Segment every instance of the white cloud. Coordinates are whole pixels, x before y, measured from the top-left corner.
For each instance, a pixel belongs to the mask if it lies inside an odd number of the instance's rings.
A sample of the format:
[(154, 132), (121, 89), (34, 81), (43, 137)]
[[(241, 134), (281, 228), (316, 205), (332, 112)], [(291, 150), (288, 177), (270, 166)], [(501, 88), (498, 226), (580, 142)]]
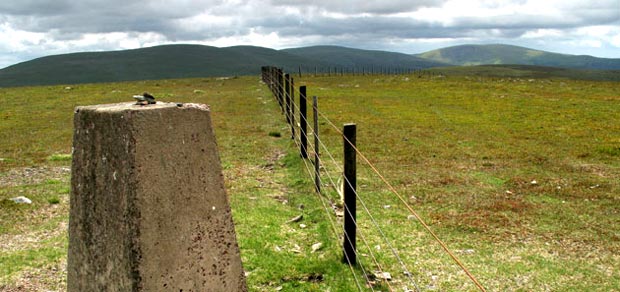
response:
[(527, 39), (533, 39), (548, 38), (550, 37), (555, 38), (560, 37), (564, 34), (561, 30), (557, 29), (537, 29), (533, 30), (527, 31), (520, 37)]
[(598, 26), (589, 26), (581, 27), (576, 29), (575, 32), (578, 35), (586, 36), (599, 37), (603, 38), (607, 37), (615, 31), (619, 31), (618, 27), (616, 27), (605, 25), (600, 25)]
[(573, 31), (569, 32), (579, 45), (582, 46), (596, 48), (601, 48), (607, 45), (611, 46), (620, 47), (620, 26), (600, 25), (598, 26), (587, 26), (578, 28)]
[(255, 29), (251, 29), (249, 34), (245, 35), (235, 36), (229, 36), (223, 37), (208, 41), (202, 42), (202, 44), (214, 46), (219, 47), (225, 47), (239, 45), (247, 45), (267, 47), (273, 47), (273, 44), (278, 44), (282, 42), (282, 39), (274, 32), (267, 34), (263, 34), (257, 33)]
[(611, 42), (610, 43), (614, 46), (620, 48), (620, 33), (616, 35), (611, 38)]
[(46, 39), (46, 35), (42, 33), (32, 32), (21, 30), (15, 29), (9, 23), (0, 24), (0, 34), (2, 38), (0, 42), (0, 47), (11, 52), (17, 52), (25, 50), (28, 50), (34, 46), (38, 45)]
[(600, 48), (604, 45), (603, 44), (601, 41), (597, 40), (582, 40), (577, 42), (578, 45), (583, 47)]

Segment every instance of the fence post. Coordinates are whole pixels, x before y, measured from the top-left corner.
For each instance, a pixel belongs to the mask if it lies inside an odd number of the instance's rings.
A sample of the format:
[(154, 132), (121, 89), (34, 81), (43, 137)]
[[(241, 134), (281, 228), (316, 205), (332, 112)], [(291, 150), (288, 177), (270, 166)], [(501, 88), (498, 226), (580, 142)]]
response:
[(274, 85), (273, 79), (274, 75), (273, 70), (274, 72), (273, 67), (271, 67), (269, 68), (268, 77), (268, 84), (270, 89), (273, 94), (274, 92), (273, 88), (274, 89), (273, 85)]
[(319, 148), (319, 144), (318, 111), (318, 97), (313, 95), (313, 117), (314, 127), (313, 131), (314, 135), (314, 158), (315, 180), (315, 188), (317, 193), (321, 193), (320, 178), (320, 169)]
[(301, 65), (299, 65), (299, 69), (298, 70), (299, 74), (299, 78), (302, 78), (302, 70)]
[(272, 93), (276, 99), (277, 101), (277, 96), (275, 93), (275, 83), (274, 79), (275, 75), (274, 67), (270, 67), (268, 75), (269, 87)]
[(284, 90), (283, 95), (284, 93), (285, 106), (284, 113), (285, 111), (286, 120), (289, 125), (291, 124), (290, 113), (290, 111), (291, 103), (289, 91), (290, 93), (290, 76), (288, 73), (284, 74)]
[(300, 149), (302, 158), (304, 159), (308, 158), (307, 145), (307, 107), (306, 90), (306, 86), (300, 86), (299, 90), (300, 94)]
[(356, 124), (345, 124), (343, 129), (344, 153), (344, 182), (344, 240), (343, 247), (344, 257), (343, 261), (347, 262), (352, 265), (356, 265), (356, 151), (354, 147), (356, 143)]
[(295, 139), (295, 115), (294, 117), (295, 111), (295, 106), (294, 89), (294, 78), (290, 76), (289, 77), (289, 89), (290, 103), (290, 107), (291, 133), (291, 137), (294, 141)]
[(283, 73), (281, 68), (277, 68), (277, 85), (278, 99), (279, 105), (280, 103), (282, 113), (284, 113), (284, 86)]

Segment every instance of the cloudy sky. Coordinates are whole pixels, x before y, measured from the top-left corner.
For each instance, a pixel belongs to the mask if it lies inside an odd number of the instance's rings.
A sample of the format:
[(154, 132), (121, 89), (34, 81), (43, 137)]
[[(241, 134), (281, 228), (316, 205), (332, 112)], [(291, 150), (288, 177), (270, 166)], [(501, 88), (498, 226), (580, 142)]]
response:
[(447, 46), (462, 44), (504, 43), (569, 54), (586, 54), (601, 57), (620, 58), (620, 0), (364, 0), (318, 0), (312, 1), (290, 0), (231, 0), (0, 0), (0, 68), (20, 62), (47, 55), (73, 52), (127, 49), (174, 43), (187, 43), (211, 45), (220, 47), (236, 45), (255, 45), (278, 49), (323, 44), (416, 53)]

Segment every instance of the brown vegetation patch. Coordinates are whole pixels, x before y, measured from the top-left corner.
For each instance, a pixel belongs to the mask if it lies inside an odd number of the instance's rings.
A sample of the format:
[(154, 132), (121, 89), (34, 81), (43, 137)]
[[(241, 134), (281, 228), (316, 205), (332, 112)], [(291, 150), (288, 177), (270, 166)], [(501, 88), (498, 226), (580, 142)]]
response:
[(489, 211), (494, 212), (504, 212), (508, 211), (521, 214), (526, 212), (533, 207), (531, 203), (526, 202), (520, 197), (506, 197), (502, 198), (499, 198), (493, 201), (487, 206)]

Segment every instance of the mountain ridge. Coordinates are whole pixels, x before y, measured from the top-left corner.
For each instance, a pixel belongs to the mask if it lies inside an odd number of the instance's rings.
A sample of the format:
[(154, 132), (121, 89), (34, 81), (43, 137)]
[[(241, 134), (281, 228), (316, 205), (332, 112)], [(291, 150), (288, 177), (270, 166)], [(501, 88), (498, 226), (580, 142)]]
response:
[(588, 56), (565, 55), (509, 45), (464, 45), (444, 48), (414, 55), (387, 51), (358, 49), (338, 46), (315, 46), (277, 50), (255, 46), (235, 46), (219, 48), (211, 46), (184, 44), (171, 44), (137, 49), (97, 52), (84, 52), (46, 56), (17, 64), (0, 69), (0, 87), (39, 85), (70, 84), (201, 77), (244, 75), (259, 74), (261, 66), (270, 65), (281, 67), (288, 72), (296, 72), (302, 69), (306, 72), (340, 70), (353, 70), (369, 72), (384, 69), (424, 69), (460, 65), (514, 64), (579, 69), (599, 69), (620, 70), (620, 59), (600, 58)]
[(620, 70), (620, 59), (610, 58), (601, 58), (588, 55), (575, 55), (555, 53), (518, 46), (501, 44), (481, 45), (466, 44), (466, 45), (453, 46), (430, 51), (414, 55), (421, 58), (449, 63), (453, 65), (465, 66), (474, 65), (526, 65), (581, 69), (616, 70)]

